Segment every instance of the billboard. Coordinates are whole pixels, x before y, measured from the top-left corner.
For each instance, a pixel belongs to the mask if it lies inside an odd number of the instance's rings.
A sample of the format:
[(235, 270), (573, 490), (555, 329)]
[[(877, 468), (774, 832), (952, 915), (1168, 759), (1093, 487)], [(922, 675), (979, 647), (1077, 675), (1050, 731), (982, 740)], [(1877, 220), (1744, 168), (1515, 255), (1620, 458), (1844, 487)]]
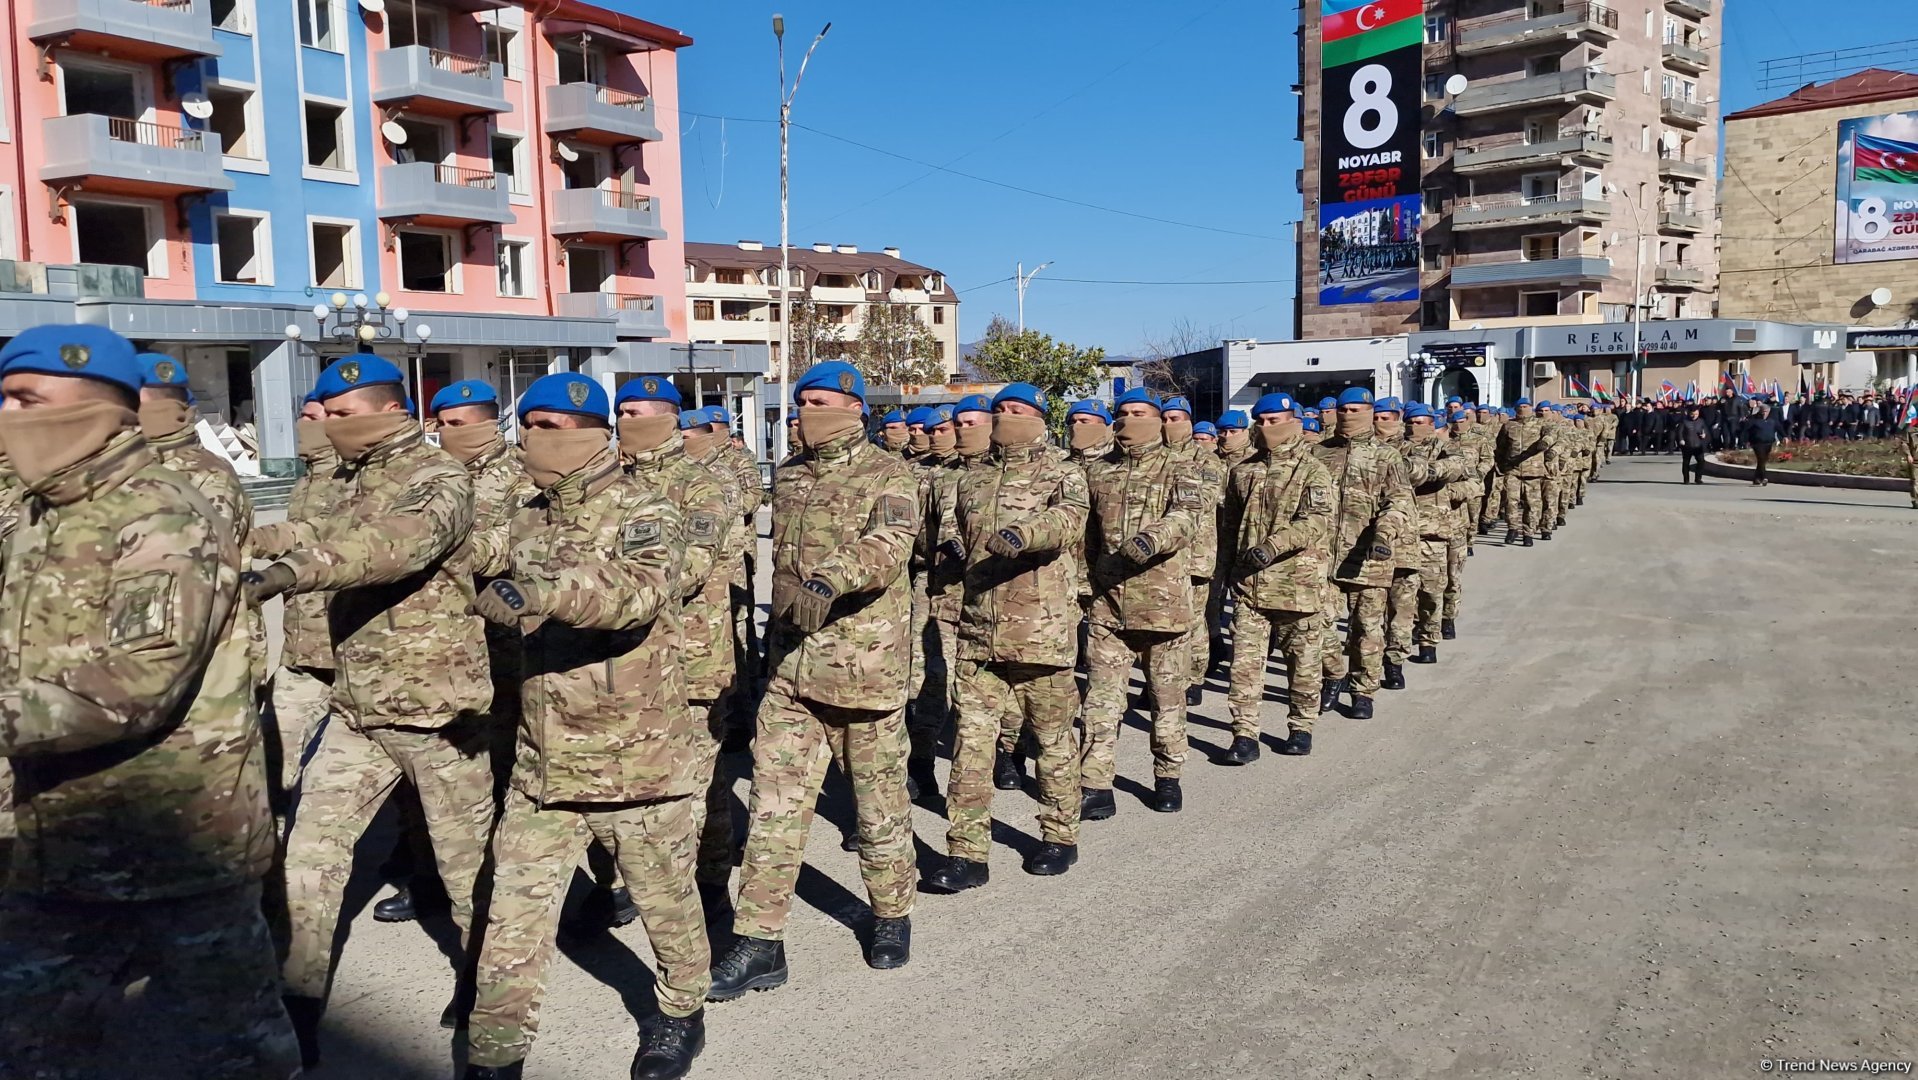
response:
[(1423, 0), (1322, 0), (1320, 15), (1321, 51), (1321, 129), (1319, 169), (1319, 304), (1329, 306), (1415, 301), (1419, 295), (1419, 158), (1423, 25)]
[(1858, 263), (1918, 258), (1918, 111), (1839, 120), (1837, 125), (1838, 147), (1835, 192), (1834, 263)]

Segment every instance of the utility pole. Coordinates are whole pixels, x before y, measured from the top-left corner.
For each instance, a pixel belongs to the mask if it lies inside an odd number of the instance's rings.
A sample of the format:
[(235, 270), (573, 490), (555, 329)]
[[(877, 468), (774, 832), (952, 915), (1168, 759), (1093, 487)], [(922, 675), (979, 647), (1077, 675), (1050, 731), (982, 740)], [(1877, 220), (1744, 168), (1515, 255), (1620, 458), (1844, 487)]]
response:
[(1017, 320), (1018, 332), (1022, 334), (1025, 330), (1024, 313), (1025, 294), (1031, 280), (1052, 263), (1048, 261), (1039, 265), (1029, 274), (1024, 273), (1022, 261), (1015, 264), (1015, 285), (1017, 300)]
[(790, 396), (791, 310), (791, 287), (789, 217), (789, 153), (791, 108), (805, 70), (814, 52), (831, 28), (830, 21), (825, 25), (809, 47), (789, 88), (786, 83), (783, 42), (785, 27), (784, 15), (774, 14), (773, 28), (778, 44), (780, 95), (780, 233), (781, 267), (780, 272), (781, 352), (779, 362), (779, 397), (778, 420), (774, 436), (777, 449), (773, 456), (773, 462), (783, 461), (788, 454), (787, 425)]

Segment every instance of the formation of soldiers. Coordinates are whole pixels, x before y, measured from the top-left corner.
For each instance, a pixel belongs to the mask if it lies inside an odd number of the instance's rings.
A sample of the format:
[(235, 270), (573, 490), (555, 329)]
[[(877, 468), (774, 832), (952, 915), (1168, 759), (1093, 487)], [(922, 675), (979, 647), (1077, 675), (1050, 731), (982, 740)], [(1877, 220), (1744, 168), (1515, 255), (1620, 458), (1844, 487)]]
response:
[[(1187, 716), (1210, 673), (1227, 672), (1234, 738), (1220, 763), (1244, 767), (1260, 758), (1268, 657), (1285, 659), (1287, 730), (1277, 753), (1310, 754), (1315, 718), (1337, 706), (1356, 719), (1455, 634), (1466, 557), (1500, 519), (1511, 545), (1552, 539), (1608, 455), (1606, 420), (1577, 408), (1402, 404), (1357, 387), (1307, 408), (1280, 392), (1206, 423), (1182, 399), (1137, 390), (1064, 408), (1064, 439), (1054, 439), (1055, 402), (1027, 383), (871, 422), (863, 376), (844, 362), (817, 363), (794, 382), (796, 450), (774, 474), (766, 640), (757, 642), (752, 588), (763, 483), (721, 409), (685, 409), (669, 377), (640, 376), (608, 392), (575, 373), (543, 376), (515, 404), (519, 446), (502, 438), (500, 396), (476, 380), (445, 387), (417, 420), (400, 370), (372, 353), (335, 360), (318, 378), (297, 429), (304, 472), (282, 523), (258, 526), (232, 471), (194, 444), (184, 369), (97, 327), (40, 327), (0, 351), (0, 526), (3, 530), (0, 731), (19, 831), (0, 908), (0, 1036), (23, 1076), (114, 1076), (139, 1059), (160, 1075), (284, 1078), (314, 1064), (353, 851), (379, 806), (396, 797), (418, 881), (378, 905), (378, 918), (414, 919), (438, 901), (459, 931), (443, 1026), (466, 1029), (468, 1080), (519, 1076), (530, 1050), (570, 880), (590, 852), (603, 924), (641, 921), (657, 963), (657, 1013), (642, 1025), (633, 1078), (683, 1077), (705, 1044), (705, 1005), (786, 983), (785, 929), (820, 788), (834, 765), (851, 790), (859, 864), (874, 918), (864, 951), (876, 970), (908, 964), (915, 894), (965, 892), (989, 883), (993, 793), (1035, 779), (1042, 844), (1024, 860), (1027, 873), (1060, 876), (1080, 860), (1081, 823), (1113, 817), (1116, 750), (1132, 668), (1145, 672), (1156, 811), (1182, 810)], [(936, 759), (949, 740), (946, 859), (916, 881), (911, 806), (937, 796)], [(751, 747), (751, 787), (742, 847), (722, 752)], [(260, 604), (284, 599), (284, 646), (269, 672)], [(714, 959), (707, 923), (730, 916), (734, 941)]]

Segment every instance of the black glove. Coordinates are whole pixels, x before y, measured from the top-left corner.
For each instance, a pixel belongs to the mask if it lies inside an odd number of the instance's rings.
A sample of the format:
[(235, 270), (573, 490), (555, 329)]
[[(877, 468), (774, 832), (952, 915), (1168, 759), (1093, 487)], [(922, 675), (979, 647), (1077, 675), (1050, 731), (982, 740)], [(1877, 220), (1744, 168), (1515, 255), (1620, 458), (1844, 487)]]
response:
[(964, 547), (958, 539), (954, 538), (942, 542), (937, 549), (940, 553), (952, 558), (963, 560), (966, 554)]
[(1000, 529), (987, 538), (986, 547), (989, 552), (1007, 558), (1013, 558), (1022, 554), (1026, 547), (1026, 540), (1016, 528), (1009, 527)]
[(1157, 552), (1156, 543), (1148, 536), (1142, 533), (1133, 536), (1121, 545), (1120, 553), (1134, 564), (1143, 564), (1152, 558)]
[(1276, 560), (1276, 554), (1264, 545), (1257, 545), (1244, 552), (1243, 557), (1244, 563), (1254, 571), (1264, 570)]
[(257, 605), (286, 592), (296, 584), (296, 576), (292, 568), (281, 562), (274, 562), (263, 571), (246, 571), (241, 574), (240, 581), (250, 600)]
[(1370, 551), (1371, 559), (1383, 561), (1393, 557), (1393, 549), (1390, 544), (1382, 540), (1375, 540), (1371, 546)]
[(506, 626), (517, 626), (520, 619), (541, 614), (534, 602), (535, 594), (532, 586), (503, 579), (494, 579), (476, 595), (475, 610), (488, 621)]
[(793, 597), (789, 614), (794, 625), (803, 633), (812, 633), (822, 628), (828, 620), (832, 603), (837, 595), (836, 589), (819, 579), (809, 579), (803, 583)]

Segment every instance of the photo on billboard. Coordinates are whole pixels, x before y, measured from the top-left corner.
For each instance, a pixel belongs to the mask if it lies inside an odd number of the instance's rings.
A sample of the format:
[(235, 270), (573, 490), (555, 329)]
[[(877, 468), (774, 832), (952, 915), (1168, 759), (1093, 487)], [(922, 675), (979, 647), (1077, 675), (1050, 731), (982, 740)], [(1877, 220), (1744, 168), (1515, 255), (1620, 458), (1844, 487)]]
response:
[(1834, 206), (1835, 220), (1834, 263), (1845, 264), (1918, 258), (1918, 111), (1839, 120), (1837, 127), (1838, 148)]
[(1421, 198), (1416, 194), (1349, 203), (1322, 203), (1320, 208), (1318, 297), (1321, 306), (1406, 302), (1419, 299), (1419, 232)]

